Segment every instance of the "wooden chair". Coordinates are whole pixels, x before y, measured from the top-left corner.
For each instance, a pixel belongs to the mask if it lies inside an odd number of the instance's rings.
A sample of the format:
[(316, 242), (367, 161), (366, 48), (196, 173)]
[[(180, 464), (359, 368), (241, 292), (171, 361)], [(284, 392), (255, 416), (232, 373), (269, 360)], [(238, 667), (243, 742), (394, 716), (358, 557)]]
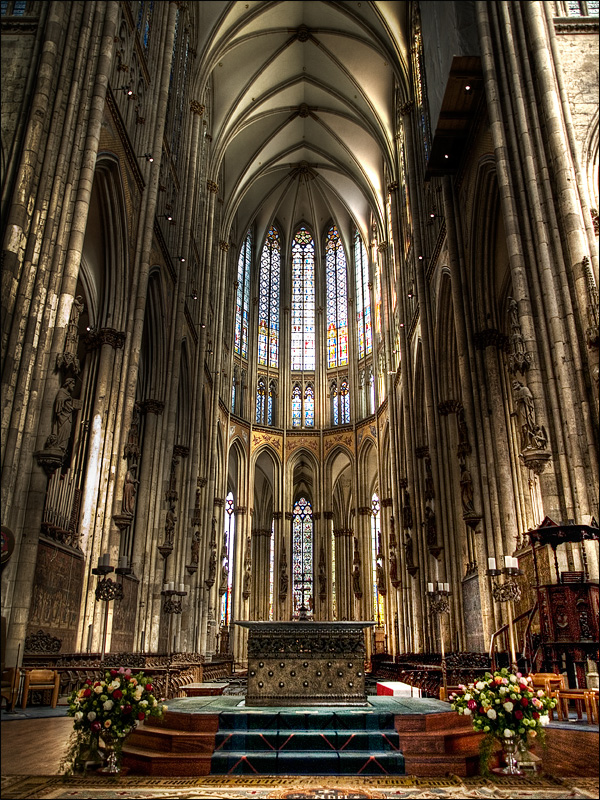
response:
[(597, 690), (564, 688), (557, 691), (558, 700), (559, 718), (562, 716), (567, 720), (569, 719), (569, 702), (574, 700), (578, 721), (582, 721), (582, 710), (585, 709), (587, 724), (593, 724), (598, 718), (598, 694)]
[(57, 704), (60, 686), (60, 675), (56, 670), (46, 669), (30, 669), (25, 671), (22, 701), (22, 708), (25, 709), (27, 704), (29, 692), (34, 691), (52, 690), (51, 708), (55, 708)]
[(6, 699), (7, 703), (7, 711), (11, 711), (16, 702), (19, 688), (19, 671), (16, 667), (12, 667), (3, 670), (1, 676), (1, 697)]
[[(532, 678), (532, 683), (534, 690), (543, 689), (549, 697), (557, 700), (557, 704), (556, 709), (559, 721), (563, 719), (562, 709), (561, 704), (558, 700), (558, 692), (562, 689), (566, 689), (565, 679), (563, 675), (552, 673), (533, 673), (529, 676)], [(553, 708), (549, 712), (550, 719), (553, 719)]]

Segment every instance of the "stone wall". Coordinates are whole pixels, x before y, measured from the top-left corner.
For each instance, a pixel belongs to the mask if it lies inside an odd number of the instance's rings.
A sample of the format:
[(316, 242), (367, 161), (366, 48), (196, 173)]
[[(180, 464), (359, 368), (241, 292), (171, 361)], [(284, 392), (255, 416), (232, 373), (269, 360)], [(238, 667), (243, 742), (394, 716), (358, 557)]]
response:
[(11, 148), (23, 102), (35, 39), (35, 31), (28, 26), (8, 25), (3, 19), (2, 26), (0, 64), (2, 79), (0, 83), (1, 90), (2, 113), (0, 117), (0, 127), (2, 139), (3, 161), (3, 167)]

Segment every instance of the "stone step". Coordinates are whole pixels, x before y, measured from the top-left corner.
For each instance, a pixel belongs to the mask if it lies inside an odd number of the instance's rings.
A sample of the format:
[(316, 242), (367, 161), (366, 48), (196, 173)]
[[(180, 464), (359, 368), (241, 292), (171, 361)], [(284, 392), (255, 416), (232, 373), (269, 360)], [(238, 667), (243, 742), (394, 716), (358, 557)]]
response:
[(417, 754), (422, 753), (478, 753), (480, 741), (484, 738), (482, 734), (470, 728), (466, 730), (456, 730), (424, 731), (416, 735), (412, 733), (399, 733), (399, 748), (405, 753)]
[(400, 733), (441, 730), (472, 729), (472, 724), (468, 717), (449, 710), (448, 712), (444, 712), (421, 714), (416, 715), (410, 714), (397, 715), (395, 718), (395, 728)]
[(261, 752), (249, 753), (245, 751), (220, 751), (213, 754), (211, 769), (212, 774), (310, 775), (367, 775), (404, 774), (404, 759), (401, 753), (369, 753), (358, 751), (347, 751), (339, 753), (334, 751), (324, 752), (310, 750), (291, 752)]
[(420, 777), (432, 777), (454, 775), (461, 777), (473, 776), (479, 774), (479, 754), (434, 754), (430, 753), (424, 754), (405, 753), (405, 774)]
[(192, 754), (187, 752), (177, 753), (171, 753), (151, 751), (130, 745), (126, 743), (123, 749), (123, 765), (128, 768), (129, 772), (135, 774), (161, 776), (202, 776), (209, 775), (211, 771), (211, 754), (207, 752), (202, 754)]
[(400, 750), (399, 736), (395, 731), (369, 732), (363, 730), (355, 731), (301, 731), (290, 730), (268, 731), (227, 731), (219, 730), (215, 738), (215, 750), (255, 752), (272, 750), (277, 751), (341, 751), (387, 752)]
[(166, 730), (147, 728), (135, 731), (128, 737), (127, 742), (131, 746), (148, 749), (153, 751), (179, 753), (212, 753), (215, 745), (215, 733), (181, 731), (170, 729)]

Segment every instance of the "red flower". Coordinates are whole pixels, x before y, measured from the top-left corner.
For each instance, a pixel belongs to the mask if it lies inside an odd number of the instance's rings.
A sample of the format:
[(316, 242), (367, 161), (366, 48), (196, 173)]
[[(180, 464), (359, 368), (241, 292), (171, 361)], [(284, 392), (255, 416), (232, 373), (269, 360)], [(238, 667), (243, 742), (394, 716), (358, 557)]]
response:
[(480, 714), (484, 714), (486, 713), (484, 708), (482, 707), (481, 707), (478, 709)]
[(523, 718), (523, 712), (519, 710), (516, 710), (514, 713), (515, 718), (518, 720), (519, 720)]
[(83, 693), (84, 697), (89, 697), (91, 694), (91, 689), (87, 688), (86, 688)]
[(523, 707), (527, 707), (529, 703), (529, 701), (527, 697), (523, 697), (521, 700), (521, 703)]
[(143, 711), (139, 711), (137, 717), (139, 720), (144, 720), (145, 716), (145, 714)]
[(123, 710), (125, 714), (127, 714), (131, 712), (132, 708), (133, 707), (129, 704), (127, 704), (123, 706)]
[(111, 677), (116, 677), (118, 673), (117, 670), (113, 669), (110, 672)]
[(93, 721), (95, 722), (92, 722), (90, 728), (93, 733), (98, 733), (101, 729), (101, 723), (97, 721)]
[(92, 684), (92, 683), (91, 679), (88, 679), (85, 681), (86, 685), (91, 686)]
[(537, 711), (534, 711), (532, 715), (535, 720), (539, 719), (540, 715)]
[(149, 684), (146, 684), (145, 689), (150, 692), (152, 692), (153, 688), (152, 684), (151, 683), (147, 683)]
[(113, 692), (112, 697), (113, 695), (113, 699), (118, 700), (122, 698), (123, 694), (121, 690), (119, 689), (115, 689)]

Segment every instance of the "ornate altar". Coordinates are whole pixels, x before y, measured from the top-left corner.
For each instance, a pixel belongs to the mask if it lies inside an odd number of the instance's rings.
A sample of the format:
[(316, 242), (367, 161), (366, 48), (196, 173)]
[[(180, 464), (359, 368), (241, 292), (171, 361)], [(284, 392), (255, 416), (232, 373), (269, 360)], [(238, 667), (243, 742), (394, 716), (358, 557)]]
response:
[(364, 628), (373, 626), (375, 622), (333, 622), (302, 621), (288, 622), (240, 621), (235, 623), (249, 630), (248, 647), (248, 687), (246, 699), (246, 706), (347, 705), (366, 705), (364, 662), (365, 654)]
[[(528, 532), (532, 548), (539, 608), (541, 645), (543, 651), (544, 671), (567, 671), (571, 685), (582, 688), (586, 686), (586, 660), (590, 659), (597, 662), (599, 657), (599, 583), (590, 580), (585, 548), (581, 546), (582, 571), (560, 571), (556, 548), (567, 543), (581, 543), (587, 541), (598, 541), (599, 530), (594, 521), (589, 525), (558, 525), (547, 517), (538, 528)], [(550, 546), (553, 552), (556, 583), (540, 584), (537, 561), (536, 548)]]

